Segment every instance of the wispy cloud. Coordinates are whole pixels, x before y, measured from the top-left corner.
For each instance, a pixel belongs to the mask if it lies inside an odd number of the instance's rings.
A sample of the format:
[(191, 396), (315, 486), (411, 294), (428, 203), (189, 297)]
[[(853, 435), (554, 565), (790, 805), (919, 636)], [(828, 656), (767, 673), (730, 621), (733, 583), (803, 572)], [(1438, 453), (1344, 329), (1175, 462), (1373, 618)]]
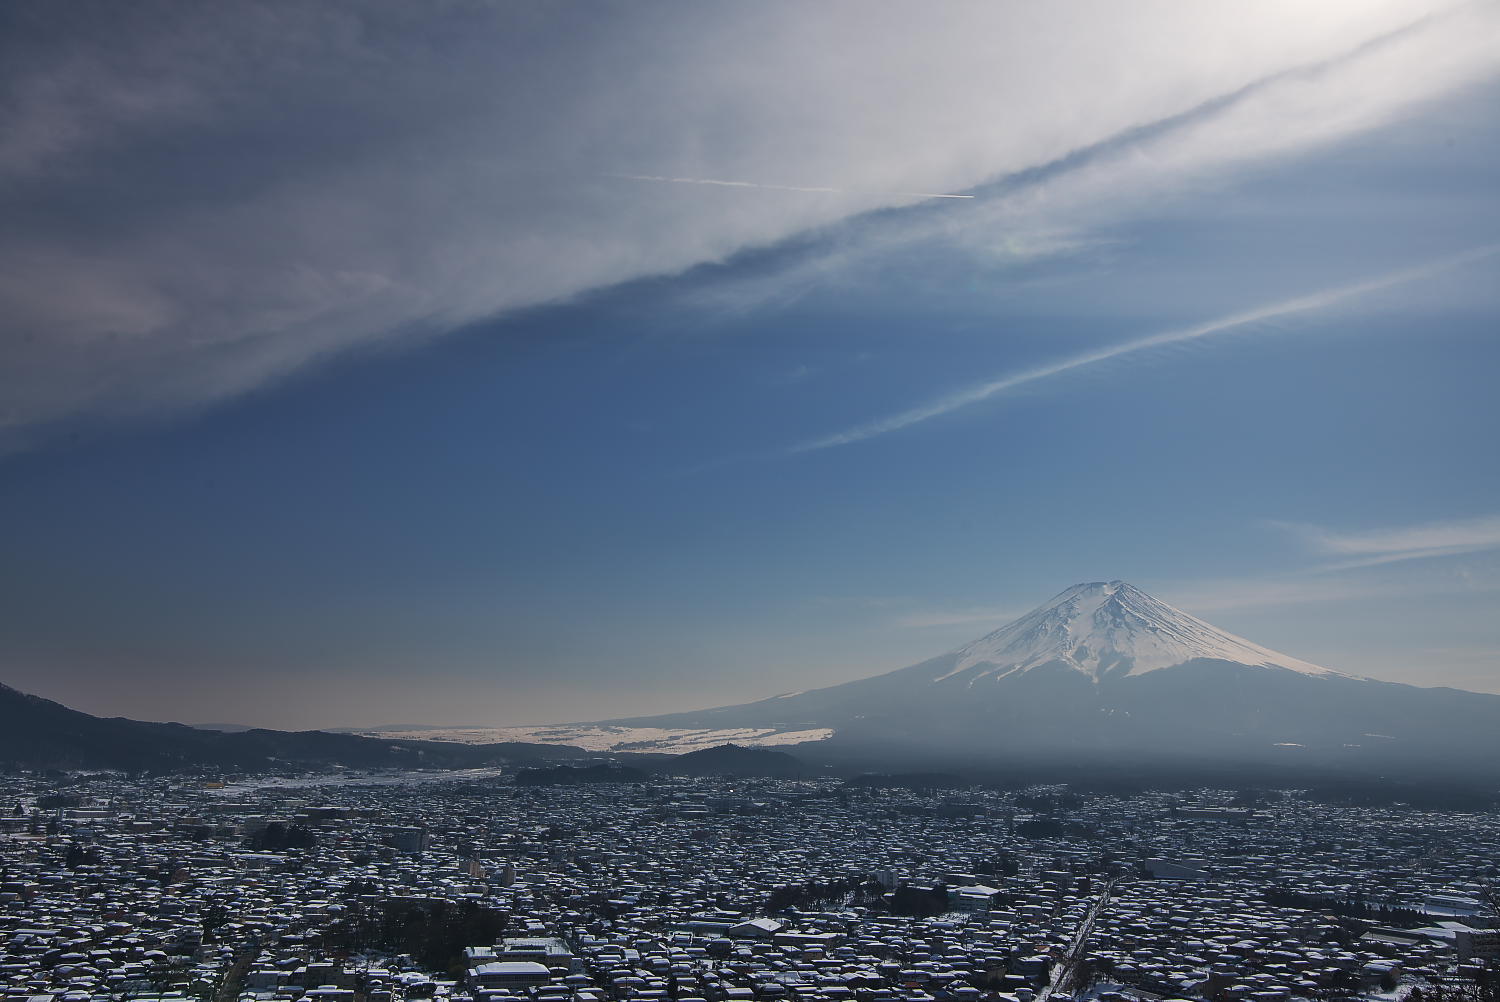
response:
[[(1492, 53), (1500, 41), (1500, 7), (1471, 2), (1420, 8), (1426, 13), (1331, 55), (1271, 73), (1181, 111), (1099, 139), (1098, 143), (1066, 149), (1050, 160), (995, 175), (975, 190), (980, 200), (964, 213), (904, 213), (863, 221), (858, 241), (845, 240), (793, 261), (773, 275), (757, 275), (716, 291), (717, 298), (742, 309), (744, 303), (785, 302), (816, 283), (836, 282), (841, 271), (861, 260), (930, 244), (960, 248), (1001, 265), (1072, 253), (1112, 242), (1100, 230), (1115, 223), (1144, 216), (1281, 158), (1296, 156), (1408, 116), (1440, 92), (1461, 89), (1500, 71)], [(1417, 80), (1420, 87), (1391, 86), (1391, 82)]]
[(1274, 526), (1294, 534), (1317, 553), (1342, 559), (1321, 566), (1318, 570), (1341, 570), (1436, 557), (1453, 556), (1500, 549), (1500, 514), (1354, 532), (1342, 532), (1304, 523), (1269, 522)]
[(1003, 376), (948, 395), (921, 406), (838, 433), (795, 445), (789, 451), (795, 454), (851, 444), (898, 431), (1004, 394), (1014, 389), (1125, 356), (1168, 345), (1243, 329), (1261, 322), (1317, 310), (1406, 283), (1434, 276), (1496, 253), (1500, 248), (1491, 244), (1419, 266), (1285, 300), (1190, 327), (1166, 331)]
[[(0, 215), (0, 442), (73, 417), (189, 408), (243, 392), (336, 354), (394, 338), (416, 338), (633, 279), (672, 274), (923, 197), (914, 215), (961, 216), (1020, 247), (1055, 244), (1180, 179), (1180, 173), (1290, 153), (1384, 122), (1420, 101), (1494, 75), (1494, 6), (1418, 0), (1313, 5), (1287, 0), (1238, 5), (963, 5), (961, 16), (934, 19), (916, 5), (775, 3), (674, 8), (622, 5), (587, 17), (575, 6), (454, 5), (423, 19), (395, 0), (333, 0), (306, 8), (99, 5), (87, 20), (27, 14), (0, 29), (0, 89), (15, 95), (0, 118)], [(950, 198), (1187, 113), (1302, 67), (1320, 67), (1398, 32), (1406, 34), (1336, 72), (1297, 79), (1176, 138), (1093, 164), (1025, 200)], [(828, 180), (839, 197), (723, 198), (727, 188), (772, 187), (763, 178)], [(662, 165), (624, 191), (598, 172), (620, 165)]]
[(1164, 584), (1158, 590), (1161, 598), (1189, 612), (1200, 615), (1228, 611), (1275, 608), (1313, 603), (1360, 601), (1408, 594), (1412, 590), (1409, 585), (1384, 581), (1352, 580), (1337, 578), (1310, 579), (1296, 576), (1189, 581)]
[(859, 191), (837, 187), (793, 185), (704, 178), (629, 174), (605, 174), (606, 177), (633, 181), (714, 186), (805, 193), (878, 195), (902, 198), (929, 199), (976, 199), (974, 194), (901, 191)]
[[(1491, 571), (1406, 574), (1378, 577), (1368, 575), (1288, 573), (1239, 577), (1136, 582), (1161, 599), (1194, 615), (1210, 618), (1219, 613), (1254, 611), (1321, 604), (1488, 594), (1500, 591), (1500, 578)], [(973, 625), (987, 630), (1004, 625), (1029, 611), (1028, 607), (970, 605), (947, 608), (937, 607), (891, 616), (890, 625), (900, 628), (941, 628)], [(1476, 541), (1483, 538), (1479, 529), (1470, 537)], [(1441, 526), (1413, 528), (1415, 532)], [(1500, 548), (1500, 542), (1483, 548)]]
[(1181, 581), (1161, 584), (1157, 589), (1163, 598), (1193, 612), (1270, 608), (1316, 603), (1427, 596), (1488, 594), (1500, 590), (1500, 582), (1493, 561), (1454, 564), (1375, 575), (1344, 573), (1430, 557), (1471, 555), (1500, 550), (1500, 514), (1354, 532), (1337, 531), (1313, 524), (1266, 520), (1265, 525), (1294, 535), (1316, 556), (1346, 558), (1269, 576)]
[[(1493, 590), (1487, 583), (1375, 580), (1333, 576), (1312, 578), (1294, 575), (1186, 580), (1142, 583), (1152, 594), (1194, 615), (1207, 616), (1222, 612), (1269, 609), (1310, 604), (1359, 601), (1408, 595)], [(994, 628), (1005, 625), (1029, 610), (1021, 607), (964, 606), (951, 608), (933, 608), (892, 617), (891, 624), (903, 628), (932, 628), (972, 625)]]
[(776, 386), (791, 386), (805, 381), (816, 373), (816, 369), (804, 363), (799, 363), (789, 369), (773, 374), (769, 379), (770, 384)]
[(893, 621), (895, 626), (907, 628), (928, 628), (980, 624), (986, 625), (990, 628), (997, 628), (1014, 620), (1025, 613), (1025, 609), (1003, 608), (970, 607), (956, 609), (915, 612), (900, 616)]

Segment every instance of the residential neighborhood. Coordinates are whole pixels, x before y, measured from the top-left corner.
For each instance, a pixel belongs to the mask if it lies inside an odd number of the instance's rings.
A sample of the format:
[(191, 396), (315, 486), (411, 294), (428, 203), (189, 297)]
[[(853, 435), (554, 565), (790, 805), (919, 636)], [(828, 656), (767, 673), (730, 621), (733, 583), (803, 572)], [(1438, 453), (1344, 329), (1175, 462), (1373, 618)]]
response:
[(50, 1002), (93, 999), (400, 1000), (607, 1002), (895, 1002), (1200, 999), (1209, 1002), (1434, 998), (1495, 983), (1500, 937), (1494, 930), (1500, 831), (1493, 814), (1331, 804), (1302, 791), (1089, 792), (1060, 786), (1017, 789), (927, 787), (921, 777), (806, 780), (648, 777), (635, 781), (522, 786), (500, 771), (289, 777), (274, 780), (213, 776), (136, 779), (117, 774), (17, 776), (0, 781), (0, 999)]

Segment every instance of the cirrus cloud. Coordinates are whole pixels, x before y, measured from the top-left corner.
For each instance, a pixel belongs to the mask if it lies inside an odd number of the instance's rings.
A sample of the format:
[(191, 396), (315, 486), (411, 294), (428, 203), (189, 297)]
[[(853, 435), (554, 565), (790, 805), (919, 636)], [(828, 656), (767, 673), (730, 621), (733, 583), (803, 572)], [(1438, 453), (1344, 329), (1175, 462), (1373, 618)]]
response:
[[(907, 4), (636, 5), (453, 2), (419, 9), (395, 2), (200, 6), (182, 3), (14, 5), (0, 15), (0, 209), (0, 443), (15, 448), (54, 422), (105, 415), (173, 412), (232, 396), (353, 348), (435, 335), (498, 315), (643, 277), (672, 274), (882, 208), (911, 207), (923, 228), (972, 235), (1004, 226), (1014, 239), (1076, 231), (1181, 175), (1294, 151), (1384, 121), (1423, 100), (1494, 74), (1500, 19), (1493, 7), (1398, 0), (1357, 5), (1140, 3), (958, 4), (933, 13)], [(1190, 114), (1192, 126), (1085, 164), (1023, 198), (935, 199), (914, 193), (963, 193)], [(748, 185), (646, 183), (621, 176), (747, 180)]]
[(1454, 556), (1500, 549), (1500, 515), (1480, 516), (1353, 532), (1332, 530), (1311, 524), (1272, 521), (1268, 524), (1292, 533), (1315, 551), (1326, 556), (1342, 558), (1322, 569), (1347, 569), (1435, 557)]

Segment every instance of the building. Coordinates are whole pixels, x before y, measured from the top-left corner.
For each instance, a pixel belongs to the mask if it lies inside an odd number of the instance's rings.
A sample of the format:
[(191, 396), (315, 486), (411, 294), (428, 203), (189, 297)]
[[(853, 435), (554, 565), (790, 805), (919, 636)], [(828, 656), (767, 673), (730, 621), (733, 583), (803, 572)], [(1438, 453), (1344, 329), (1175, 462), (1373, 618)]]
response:
[(1494, 929), (1455, 930), (1454, 943), (1460, 961), (1477, 960), (1493, 960), (1500, 959), (1500, 930)]
[(550, 971), (542, 964), (530, 961), (498, 961), (481, 964), (468, 970), (470, 984), (476, 991), (495, 990), (517, 991), (549, 984), (552, 980)]
[(987, 912), (991, 909), (997, 897), (1002, 893), (1000, 889), (981, 884), (973, 884), (949, 889), (949, 902), (956, 909), (969, 912)]

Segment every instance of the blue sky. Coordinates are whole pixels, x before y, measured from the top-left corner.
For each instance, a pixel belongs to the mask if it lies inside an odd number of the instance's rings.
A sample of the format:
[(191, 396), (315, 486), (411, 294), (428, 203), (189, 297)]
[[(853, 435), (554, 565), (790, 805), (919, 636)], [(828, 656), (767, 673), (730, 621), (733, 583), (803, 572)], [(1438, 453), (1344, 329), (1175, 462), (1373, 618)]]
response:
[(1386, 5), (1147, 6), (1116, 24), (1109, 5), (971, 6), (923, 23), (902, 6), (852, 23), (853, 7), (664, 8), (464, 5), (418, 20), (398, 6), (246, 7), (210, 19), (190, 8), (16, 8), (11, 29), (34, 56), (4, 61), (16, 100), (0, 151), (0, 204), (20, 222), (0, 238), (0, 395), (1, 681), (98, 713), (281, 726), (536, 723), (711, 705), (851, 679), (909, 664), (985, 633), (1077, 581), (1122, 578), (1235, 633), (1309, 661), (1383, 679), (1500, 692), (1500, 410), (1493, 378), (1500, 365), (1500, 15), (1489, 5)]

